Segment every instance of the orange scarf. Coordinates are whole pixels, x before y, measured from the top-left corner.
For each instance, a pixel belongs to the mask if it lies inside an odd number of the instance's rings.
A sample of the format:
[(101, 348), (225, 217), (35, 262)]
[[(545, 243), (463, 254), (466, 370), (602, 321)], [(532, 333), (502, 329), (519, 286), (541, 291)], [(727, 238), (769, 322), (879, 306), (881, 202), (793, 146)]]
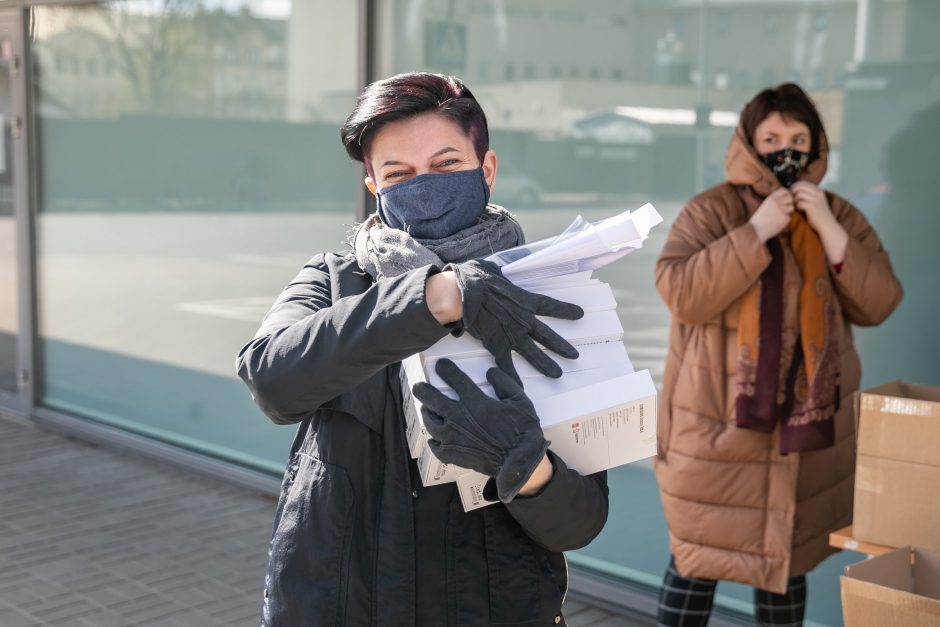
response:
[[(768, 242), (773, 260), (758, 282), (744, 295), (741, 305), (738, 334), (736, 421), (739, 427), (771, 433), (779, 419), (781, 423), (781, 453), (805, 451), (828, 447), (834, 443), (834, 417), (839, 401), (839, 356), (835, 327), (837, 300), (834, 295), (825, 253), (818, 235), (799, 211), (792, 214), (789, 230), (791, 248), (803, 280), (799, 295), (799, 338), (789, 364), (785, 363), (782, 347), (784, 247), (788, 244), (783, 236)], [(738, 188), (750, 216), (762, 200), (750, 188)]]

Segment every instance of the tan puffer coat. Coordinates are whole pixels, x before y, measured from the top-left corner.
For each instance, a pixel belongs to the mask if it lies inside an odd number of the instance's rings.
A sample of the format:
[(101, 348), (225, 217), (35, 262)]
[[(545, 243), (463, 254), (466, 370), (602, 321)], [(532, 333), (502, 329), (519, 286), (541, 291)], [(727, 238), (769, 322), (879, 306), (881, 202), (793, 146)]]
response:
[[(770, 254), (748, 221), (749, 215), (733, 186), (749, 185), (762, 197), (780, 185), (747, 142), (740, 126), (730, 144), (725, 168), (728, 181), (702, 193), (688, 202), (673, 225), (655, 270), (656, 287), (673, 315), (661, 397), (659, 427), (660, 450), (655, 469), (677, 568), (683, 576), (735, 581), (778, 593), (785, 593), (787, 578), (808, 572), (834, 551), (828, 545), (828, 533), (851, 523), (856, 443), (853, 414), (853, 394), (859, 387), (860, 365), (849, 324), (875, 325), (884, 320), (900, 301), (902, 291), (876, 233), (855, 206), (833, 194), (828, 194), (831, 210), (850, 236), (842, 271), (830, 270), (842, 317), (835, 332), (840, 345), (841, 407), (835, 418), (835, 445), (809, 453), (780, 455), (778, 433), (764, 434), (735, 427), (734, 409), (739, 301), (770, 263)], [(798, 331), (797, 296), (802, 281), (789, 248), (785, 257), (784, 338), (795, 338)], [(826, 171), (828, 147), (823, 136), (820, 155), (801, 176), (817, 185)]]

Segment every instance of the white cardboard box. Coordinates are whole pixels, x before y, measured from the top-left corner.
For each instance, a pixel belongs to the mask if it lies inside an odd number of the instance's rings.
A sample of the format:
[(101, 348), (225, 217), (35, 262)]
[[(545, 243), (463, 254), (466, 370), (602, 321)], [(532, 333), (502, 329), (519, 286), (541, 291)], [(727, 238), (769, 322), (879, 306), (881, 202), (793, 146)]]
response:
[(583, 282), (568, 284), (555, 282), (536, 284), (526, 288), (529, 291), (549, 296), (560, 301), (578, 304), (586, 312), (616, 309), (616, 301), (610, 285), (597, 279), (592, 279)]
[[(562, 459), (568, 467), (586, 475), (650, 457), (656, 454), (656, 433), (657, 393), (648, 369), (639, 372), (607, 380), (594, 385), (553, 397), (547, 397), (535, 403), (546, 439), (550, 441), (550, 449)], [(456, 476), (457, 487), (465, 512), (495, 503), (483, 498), (483, 488), (489, 478), (472, 470)], [(587, 403), (583, 402), (586, 397), (594, 400)], [(574, 410), (574, 417), (566, 417)]]
[[(657, 399), (655, 386), (648, 370), (612, 375), (612, 369), (593, 369), (567, 374), (557, 381), (546, 378), (532, 380), (540, 383), (550, 381), (564, 391), (557, 394), (539, 394), (529, 392), (547, 439), (551, 441), (551, 449), (573, 469), (589, 474), (653, 456), (656, 451), (656, 433)], [(407, 406), (413, 417), (410, 425), (409, 444), (417, 458), (422, 481), (425, 486), (437, 485), (455, 481), (467, 470), (437, 461), (426, 444), (427, 434), (418, 416), (419, 404), (413, 400)], [(456, 397), (452, 390), (442, 389), (447, 396)], [(484, 391), (492, 395), (490, 386), (481, 386)]]
[(550, 449), (564, 460), (568, 466), (584, 474), (590, 474), (649, 457), (656, 453), (657, 392), (649, 371), (645, 370), (609, 379), (558, 395), (533, 400), (546, 437), (551, 443)]
[[(561, 367), (563, 374), (561, 379), (556, 380), (546, 377), (524, 358), (516, 354), (513, 355), (513, 363), (527, 393), (530, 391), (529, 387), (538, 379), (546, 379), (559, 382), (563, 381), (568, 374), (581, 371), (607, 367), (613, 365), (631, 363), (622, 342), (610, 342), (585, 345), (578, 348), (579, 356), (575, 359), (566, 359), (550, 353), (551, 358)], [(496, 366), (495, 357), (489, 355), (468, 357), (454, 359), (454, 363), (477, 384), (487, 383), (486, 374), (489, 369)], [(435, 367), (437, 359), (423, 362), (428, 382), (438, 388), (449, 387), (437, 374)]]
[[(656, 392), (648, 371), (635, 373), (622, 341), (623, 329), (616, 311), (616, 302), (609, 284), (590, 278), (589, 272), (536, 282), (525, 286), (528, 290), (580, 305), (585, 311), (585, 316), (576, 322), (554, 318), (539, 318), (579, 349), (579, 359), (569, 360), (550, 354), (564, 372), (560, 380), (546, 377), (515, 353), (513, 359), (527, 394), (535, 406), (552, 449), (573, 469), (588, 474), (655, 455)], [(426, 486), (456, 482), (465, 511), (492, 504), (481, 496), (488, 477), (470, 470), (442, 463), (434, 457), (426, 443), (428, 438), (420, 413), (421, 403), (413, 397), (411, 386), (420, 381), (427, 381), (452, 398), (458, 397), (434, 371), (436, 360), (449, 357), (489, 396), (496, 395), (485, 379), (487, 370), (495, 365), (494, 357), (474, 338), (465, 334), (458, 338), (447, 336), (426, 351), (402, 361), (401, 376), (407, 440), (411, 456), (416, 458), (422, 482)]]
[[(652, 453), (637, 456), (637, 450), (647, 450), (635, 441), (644, 434), (649, 437), (647, 416), (651, 413), (655, 416), (655, 402), (650, 408), (647, 398), (656, 394), (648, 370), (641, 373), (614, 374), (633, 369), (628, 361), (627, 367), (594, 369), (572, 373), (556, 380), (545, 377), (531, 381), (538, 383), (552, 382), (561, 393), (551, 394), (550, 388), (544, 395), (528, 391), (546, 436), (552, 443), (552, 449), (568, 462), (569, 457), (581, 459), (572, 467), (587, 474), (655, 454), (655, 429), (652, 434)], [(424, 486), (438, 485), (455, 481), (466, 469), (444, 463), (437, 459), (426, 444), (428, 436), (419, 417), (414, 428), (419, 471)], [(628, 429), (630, 419), (638, 421), (635, 434)], [(480, 388), (491, 397), (496, 395), (488, 384)], [(444, 387), (442, 393), (456, 399), (456, 392)], [(588, 400), (583, 397), (587, 394), (594, 395)], [(587, 463), (588, 458), (593, 459), (592, 465)], [(650, 387), (643, 387), (648, 380)], [(629, 460), (620, 461), (625, 455)], [(611, 451), (603, 447), (609, 444)]]
[[(547, 317), (538, 318), (576, 347), (584, 345), (609, 341), (620, 341), (623, 336), (623, 329), (616, 311), (612, 310), (587, 311), (580, 320), (569, 320)], [(426, 361), (432, 361), (442, 357), (454, 359), (459, 357), (482, 356), (490, 355), (489, 351), (483, 347), (482, 342), (465, 333), (458, 337), (447, 335), (422, 353)]]
[(426, 443), (426, 434), (425, 437), (425, 442), (418, 457), (418, 466), (423, 486), (428, 486), (439, 485), (453, 482), (457, 480), (460, 476), (472, 471), (468, 469), (442, 462), (432, 453), (430, 447)]
[[(607, 378), (632, 373), (634, 368), (621, 341), (579, 346), (579, 357), (573, 360), (552, 356), (562, 369), (563, 375), (559, 380), (544, 376), (519, 355), (513, 355), (513, 361), (522, 380), (526, 393), (530, 398), (559, 394)], [(401, 376), (403, 397), (403, 408), (406, 420), (406, 435), (411, 456), (418, 459), (427, 436), (421, 423), (420, 402), (413, 398), (410, 387), (418, 382), (426, 381), (451, 397), (457, 397), (434, 370), (435, 359), (428, 363), (421, 353), (410, 357), (402, 362)], [(490, 355), (459, 358), (453, 361), (462, 370), (490, 396), (496, 396), (486, 381), (486, 371), (495, 365), (495, 359)]]
[(498, 501), (491, 501), (484, 498), (483, 493), (485, 485), (490, 478), (480, 473), (474, 471), (470, 471), (457, 478), (457, 486), (459, 495), (465, 512), (466, 512), (496, 503)]

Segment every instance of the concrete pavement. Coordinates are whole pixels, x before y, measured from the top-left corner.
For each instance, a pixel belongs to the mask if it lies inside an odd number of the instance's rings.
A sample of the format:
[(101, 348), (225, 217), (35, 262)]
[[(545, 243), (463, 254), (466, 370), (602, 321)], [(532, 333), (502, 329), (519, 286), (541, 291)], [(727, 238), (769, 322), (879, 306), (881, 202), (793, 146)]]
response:
[[(21, 419), (0, 417), (0, 627), (114, 627), (147, 626), (174, 627), (225, 627), (257, 625), (267, 546), (275, 505), (274, 499), (153, 461), (110, 450), (44, 430)], [(565, 612), (571, 627), (628, 627), (642, 624), (569, 596)]]

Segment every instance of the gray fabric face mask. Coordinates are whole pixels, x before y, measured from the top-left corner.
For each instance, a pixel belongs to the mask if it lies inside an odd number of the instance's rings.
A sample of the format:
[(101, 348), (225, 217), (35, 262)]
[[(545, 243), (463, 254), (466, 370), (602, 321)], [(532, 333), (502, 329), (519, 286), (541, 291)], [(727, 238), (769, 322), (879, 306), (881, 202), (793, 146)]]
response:
[(387, 226), (408, 232), (412, 237), (423, 239), (441, 239), (449, 236), (476, 223), (489, 201), (489, 189), (481, 168), (438, 174), (422, 174), (412, 179), (376, 193), (377, 212)]

